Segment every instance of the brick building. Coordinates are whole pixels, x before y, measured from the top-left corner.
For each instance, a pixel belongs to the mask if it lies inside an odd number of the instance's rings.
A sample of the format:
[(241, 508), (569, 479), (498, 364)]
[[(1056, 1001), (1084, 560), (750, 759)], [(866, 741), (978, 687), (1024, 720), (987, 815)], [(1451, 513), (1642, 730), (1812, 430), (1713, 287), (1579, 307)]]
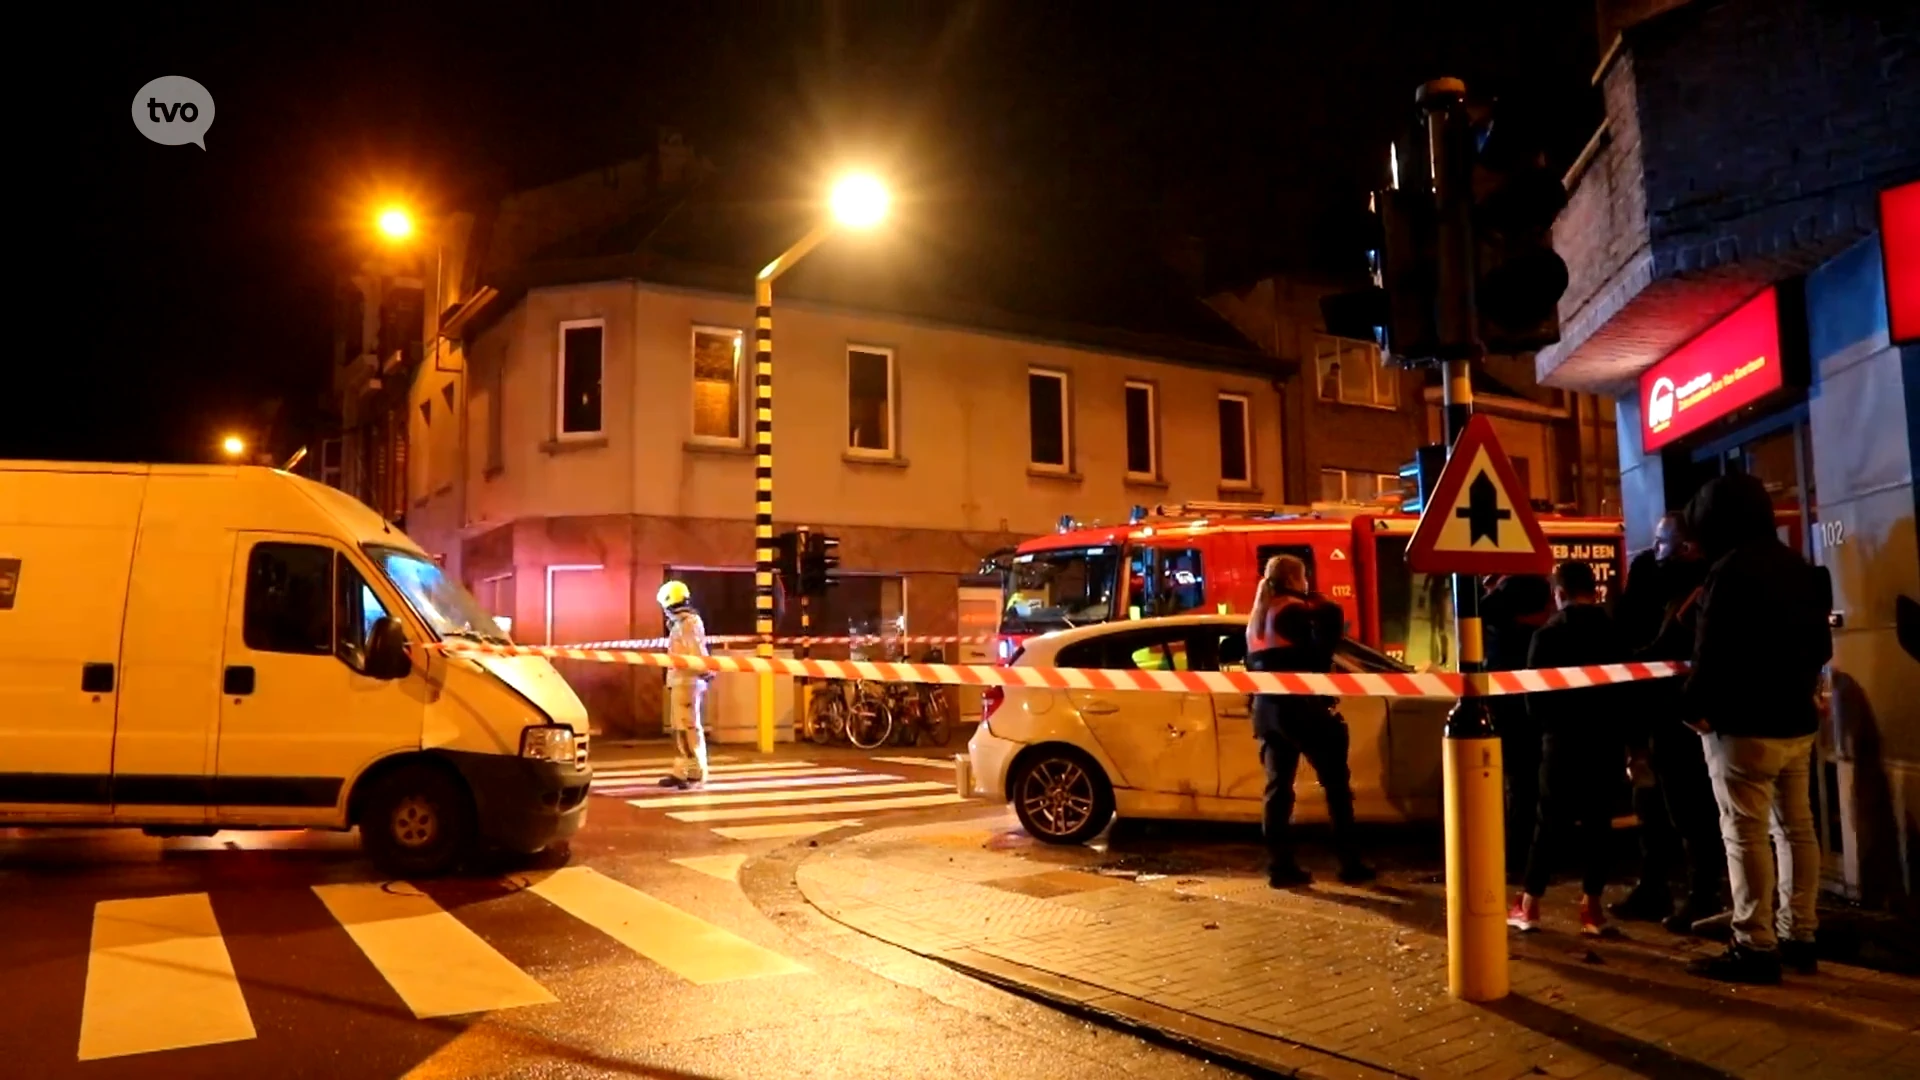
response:
[[(1414, 458), (1418, 446), (1443, 441), (1439, 386), (1434, 372), (1385, 367), (1375, 344), (1329, 336), (1319, 306), (1320, 298), (1337, 288), (1308, 278), (1275, 276), (1211, 296), (1208, 303), (1267, 354), (1299, 368), (1303, 377), (1283, 386), (1286, 472), (1285, 498), (1289, 503), (1364, 502), (1401, 492), (1400, 468)], [(1606, 396), (1542, 386), (1536, 381), (1532, 356), (1494, 356), (1475, 371), (1477, 409), (1488, 415), (1536, 505), (1566, 514), (1617, 517), (1620, 507), (1613, 401)]]
[(1920, 668), (1895, 641), (1895, 596), (1920, 596), (1920, 559), (1915, 540), (1915, 416), (1909, 411), (1920, 377), (1918, 348), (1889, 338), (1881, 230), (1876, 205), (1882, 191), (1920, 177), (1920, 10), (1910, 5), (1809, 4), (1778, 0), (1642, 3), (1602, 3), (1603, 53), (1595, 77), (1606, 116), (1566, 178), (1570, 201), (1554, 227), (1555, 246), (1569, 264), (1571, 284), (1560, 304), (1563, 340), (1535, 358), (1542, 384), (1614, 396), (1626, 519), (1631, 546), (1643, 548), (1660, 513), (1680, 507), (1706, 478), (1733, 470), (1757, 474), (1774, 494), (1782, 538), (1832, 572), (1836, 606), (1832, 714), (1822, 734), (1816, 798), (1831, 885), (1878, 902), (1914, 903), (1920, 853)]

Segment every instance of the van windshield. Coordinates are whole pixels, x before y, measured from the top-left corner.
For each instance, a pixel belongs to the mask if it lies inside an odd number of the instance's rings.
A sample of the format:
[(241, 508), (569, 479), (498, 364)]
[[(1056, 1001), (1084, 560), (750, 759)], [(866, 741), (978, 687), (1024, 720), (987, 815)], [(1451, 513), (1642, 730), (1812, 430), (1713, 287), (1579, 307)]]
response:
[(1015, 556), (1005, 577), (1000, 633), (1024, 635), (1044, 633), (1091, 623), (1105, 622), (1112, 618), (1112, 607), (1121, 557), (1119, 548), (1112, 546), (1045, 550)]
[(511, 643), (491, 617), (467, 591), (448, 577), (437, 564), (412, 552), (384, 546), (367, 545), (365, 550), (417, 614), (441, 637), (456, 637), (504, 645)]

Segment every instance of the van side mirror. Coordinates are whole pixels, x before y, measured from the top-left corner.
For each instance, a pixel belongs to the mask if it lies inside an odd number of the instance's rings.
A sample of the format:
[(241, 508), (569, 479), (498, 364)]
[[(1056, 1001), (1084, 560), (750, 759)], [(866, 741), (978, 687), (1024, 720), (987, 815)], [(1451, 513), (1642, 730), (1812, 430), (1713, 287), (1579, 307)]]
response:
[(399, 623), (389, 616), (383, 616), (376, 620), (369, 634), (364, 673), (375, 679), (392, 680), (403, 678), (412, 672), (412, 664), (407, 648), (407, 641)]

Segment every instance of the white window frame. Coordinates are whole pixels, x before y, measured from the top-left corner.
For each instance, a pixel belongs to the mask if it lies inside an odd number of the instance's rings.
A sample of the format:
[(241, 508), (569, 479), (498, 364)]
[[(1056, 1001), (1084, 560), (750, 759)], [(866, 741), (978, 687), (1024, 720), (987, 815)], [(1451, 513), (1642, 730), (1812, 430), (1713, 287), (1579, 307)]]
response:
[(1255, 486), (1253, 438), (1251, 419), (1251, 395), (1235, 392), (1223, 391), (1218, 394), (1218, 401), (1233, 401), (1239, 405), (1241, 412), (1241, 437), (1243, 479), (1230, 479), (1224, 475), (1224, 468), (1219, 479), (1220, 486), (1227, 489), (1250, 490)]
[[(606, 393), (608, 344), (604, 318), (595, 318), (560, 321), (556, 337), (556, 352), (554, 360), (553, 430), (556, 441), (590, 440), (603, 437), (606, 432), (608, 397)], [(567, 432), (564, 427), (565, 407), (565, 346), (567, 331), (574, 329), (583, 329), (595, 326), (601, 330), (601, 352), (599, 376), (601, 396), (601, 411), (599, 428), (589, 431)]]
[[(1323, 333), (1315, 333), (1316, 395), (1320, 400), (1340, 404), (1394, 411), (1400, 408), (1399, 370), (1384, 365), (1379, 347), (1375, 343)], [(1339, 394), (1332, 397), (1326, 396), (1325, 389), (1329, 365), (1343, 360), (1347, 352), (1354, 349), (1367, 350), (1373, 376), (1371, 397), (1365, 401), (1353, 401), (1346, 398), (1346, 383), (1344, 378), (1335, 379)]]
[[(738, 447), (745, 445), (748, 426), (746, 422), (747, 372), (745, 361), (745, 333), (743, 329), (713, 325), (695, 324), (690, 327), (688, 342), (688, 370), (690, 377), (688, 404), (691, 442), (703, 445)], [(734, 387), (735, 391), (735, 428), (738, 433), (732, 437), (704, 435), (693, 429), (693, 396), (699, 380), (693, 374), (693, 350), (697, 337), (702, 334), (733, 337), (735, 341)]]
[[(1122, 413), (1124, 437), (1123, 446), (1123, 461), (1126, 467), (1126, 479), (1155, 482), (1160, 479), (1160, 458), (1157, 385), (1150, 380), (1129, 378), (1124, 380), (1123, 389)], [(1149, 469), (1143, 472), (1134, 470), (1130, 459), (1131, 441), (1131, 431), (1125, 429), (1131, 418), (1130, 412), (1126, 407), (1126, 396), (1136, 389), (1145, 391), (1147, 395), (1147, 433), (1149, 457)]]
[[(1027, 370), (1029, 422), (1027, 426), (1028, 465), (1031, 470), (1060, 474), (1071, 474), (1074, 459), (1073, 434), (1071, 423), (1071, 373), (1065, 370), (1030, 366)], [(1032, 444), (1031, 425), (1034, 405), (1030, 390), (1032, 376), (1056, 379), (1060, 386), (1061, 463), (1041, 462), (1034, 460), (1034, 448)]]
[[(843, 401), (845, 408), (843, 429), (846, 433), (844, 450), (847, 456), (879, 460), (891, 460), (899, 456), (897, 436), (897, 364), (895, 350), (889, 346), (866, 345), (850, 342), (846, 345), (843, 369)], [(886, 389), (885, 422), (886, 447), (882, 449), (857, 447), (852, 444), (851, 419), (851, 362), (854, 351), (886, 357)]]
[(1396, 492), (1404, 494), (1404, 479), (1397, 474), (1389, 474), (1375, 473), (1376, 497), (1381, 494)]
[(544, 613), (544, 642), (549, 646), (553, 645), (554, 603), (554, 587), (556, 573), (599, 571), (605, 570), (604, 564), (552, 564), (545, 568), (545, 590), (543, 599)]

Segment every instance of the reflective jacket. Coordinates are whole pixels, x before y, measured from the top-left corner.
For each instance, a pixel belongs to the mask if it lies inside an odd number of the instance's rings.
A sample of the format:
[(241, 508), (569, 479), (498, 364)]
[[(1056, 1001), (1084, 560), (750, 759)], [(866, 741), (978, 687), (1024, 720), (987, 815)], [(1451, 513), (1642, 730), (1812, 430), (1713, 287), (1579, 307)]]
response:
[[(669, 655), (705, 657), (709, 655), (703, 621), (697, 611), (691, 605), (681, 605), (669, 611), (669, 629), (667, 651)], [(670, 667), (667, 678), (669, 685), (683, 687), (695, 685), (709, 678), (711, 674)]]

